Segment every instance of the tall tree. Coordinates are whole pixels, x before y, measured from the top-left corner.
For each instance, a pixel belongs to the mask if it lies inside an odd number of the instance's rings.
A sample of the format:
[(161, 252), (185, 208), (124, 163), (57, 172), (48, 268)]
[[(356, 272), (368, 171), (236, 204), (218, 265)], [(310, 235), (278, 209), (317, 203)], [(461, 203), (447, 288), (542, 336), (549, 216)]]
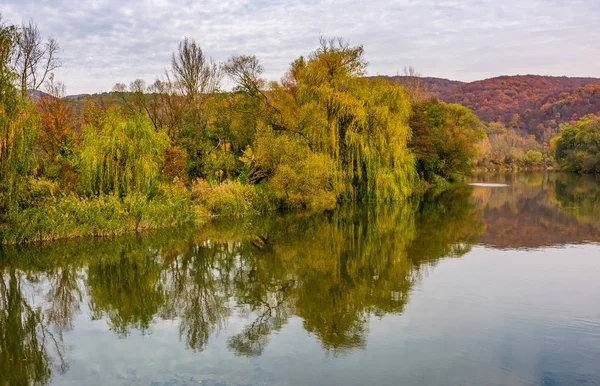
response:
[(31, 149), (37, 123), (30, 105), (20, 98), (13, 82), (18, 78), (11, 66), (16, 55), (19, 39), (19, 32), (16, 26), (7, 25), (3, 23), (0, 14), (0, 213), (7, 214), (17, 207), (19, 196), (26, 191), (23, 181), (31, 171), (33, 156)]
[(236, 82), (238, 92), (239, 91), (243, 91), (253, 95), (261, 92), (267, 83), (261, 78), (264, 68), (260, 63), (257, 57), (253, 55), (238, 55), (230, 58), (223, 66), (223, 70), (230, 78)]
[(38, 90), (52, 71), (60, 67), (61, 63), (57, 55), (60, 49), (58, 42), (53, 38), (48, 38), (45, 42), (43, 39), (36, 23), (30, 20), (27, 24), (23, 24), (21, 28), (17, 43), (18, 48), (14, 63), (14, 67), (20, 78), (20, 84), (22, 96), (26, 96), (28, 91), (34, 91)]
[(211, 59), (207, 58), (199, 45), (192, 39), (186, 37), (183, 41), (179, 43), (178, 50), (172, 54), (172, 69), (171, 73), (177, 86), (181, 88), (182, 93), (191, 100), (195, 100), (202, 96), (210, 95), (219, 88), (221, 77), (220, 67)]
[(66, 149), (73, 135), (76, 124), (76, 115), (73, 106), (64, 99), (66, 92), (65, 84), (54, 79), (54, 74), (51, 74), (46, 84), (46, 94), (41, 97), (37, 104), (41, 120), (41, 126), (40, 141), (44, 151), (53, 162), (60, 155), (65, 156)]
[(391, 200), (404, 198), (410, 193), (414, 178), (414, 160), (407, 148), (407, 143), (410, 133), (408, 122), (411, 107), (401, 86), (391, 84), (381, 78), (371, 82), (363, 78), (367, 64), (362, 46), (351, 46), (341, 39), (322, 39), (320, 48), (311, 55), (299, 74), (296, 100), (303, 106), (299, 116), (311, 118), (303, 120), (302, 125), (310, 132), (309, 137), (313, 143), (313, 149), (325, 152), (334, 158), (343, 177), (344, 197), (348, 199), (373, 200)]

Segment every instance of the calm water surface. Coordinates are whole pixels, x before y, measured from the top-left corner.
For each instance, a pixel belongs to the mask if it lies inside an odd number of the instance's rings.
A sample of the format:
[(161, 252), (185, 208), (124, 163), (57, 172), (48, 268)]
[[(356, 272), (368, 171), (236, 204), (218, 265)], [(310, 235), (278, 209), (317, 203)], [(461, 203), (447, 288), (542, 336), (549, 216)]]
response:
[(484, 385), (600, 385), (600, 181), (596, 178), (556, 174), (483, 175), (470, 181), (476, 184), (405, 204), (351, 207), (324, 214), (293, 214), (218, 221), (200, 229), (172, 231), (107, 240), (70, 240), (42, 246), (0, 249), (0, 385), (54, 384), (59, 385)]

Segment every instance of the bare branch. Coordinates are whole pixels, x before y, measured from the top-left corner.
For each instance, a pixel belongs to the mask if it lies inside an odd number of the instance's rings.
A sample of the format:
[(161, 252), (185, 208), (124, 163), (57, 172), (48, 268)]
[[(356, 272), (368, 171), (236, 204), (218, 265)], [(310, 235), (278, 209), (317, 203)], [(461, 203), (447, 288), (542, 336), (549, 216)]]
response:
[(59, 81), (55, 81), (54, 74), (52, 72), (45, 83), (45, 87), (46, 93), (50, 95), (55, 98), (60, 99), (66, 97), (66, 88), (65, 84)]
[(223, 70), (230, 78), (236, 82), (238, 89), (253, 94), (257, 94), (265, 85), (265, 81), (260, 77), (264, 71), (263, 67), (259, 62), (256, 56), (242, 55), (231, 57), (223, 66)]
[(28, 91), (34, 91), (38, 90), (52, 71), (60, 67), (61, 63), (57, 55), (60, 50), (60, 46), (56, 40), (52, 38), (48, 38), (46, 42), (43, 41), (39, 30), (37, 24), (30, 20), (27, 24), (22, 25), (17, 45), (18, 50), (13, 64), (14, 70), (20, 75), (20, 83), (22, 95), (26, 95)]
[(426, 83), (422, 79), (422, 74), (412, 66), (404, 67), (403, 74), (403, 79), (402, 83), (409, 98), (411, 102), (415, 102), (422, 99), (424, 94), (427, 90), (426, 89)]
[(119, 82), (114, 85), (112, 89), (113, 92), (123, 93), (127, 91), (127, 86), (123, 83)]
[(186, 37), (183, 41), (179, 43), (177, 52), (172, 54), (172, 74), (176, 85), (182, 89), (182, 93), (192, 100), (196, 100), (199, 97), (211, 94), (219, 89), (221, 78), (222, 78), (219, 66), (210, 59), (205, 56), (201, 48), (193, 39), (191, 40)]

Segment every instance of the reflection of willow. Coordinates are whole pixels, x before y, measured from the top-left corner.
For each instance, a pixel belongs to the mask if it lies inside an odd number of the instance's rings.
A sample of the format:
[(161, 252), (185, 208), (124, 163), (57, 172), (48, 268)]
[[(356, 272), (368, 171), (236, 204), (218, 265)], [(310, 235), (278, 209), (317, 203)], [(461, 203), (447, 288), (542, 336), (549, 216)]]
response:
[(122, 337), (127, 336), (131, 328), (137, 328), (143, 332), (147, 330), (154, 316), (162, 305), (164, 300), (160, 278), (161, 266), (157, 252), (136, 248), (126, 248), (118, 255), (104, 257), (90, 264), (88, 268), (88, 278), (87, 283), (91, 297), (90, 306), (94, 319), (99, 319), (106, 315), (114, 331)]
[(407, 291), (412, 282), (409, 262), (406, 257), (406, 248), (414, 238), (415, 231), (413, 207), (398, 204), (388, 206), (374, 206), (362, 211), (345, 208), (338, 211), (330, 218), (317, 223), (289, 243), (275, 244), (273, 251), (292, 271), (298, 283), (296, 294), (295, 313), (304, 319), (305, 328), (319, 337), (325, 349), (342, 350), (365, 345), (366, 321), (370, 313), (383, 314), (389, 312), (401, 312), (406, 302)]
[[(39, 331), (47, 331), (44, 323), (52, 323), (59, 331), (70, 328), (73, 315), (79, 312), (81, 300), (87, 301), (93, 318), (106, 318), (113, 330), (120, 336), (127, 336), (133, 328), (145, 332), (156, 319), (178, 319), (181, 337), (191, 349), (200, 351), (233, 313), (249, 320), (242, 332), (228, 338), (229, 348), (238, 355), (260, 355), (268, 343), (270, 335), (282, 328), (293, 314), (301, 318), (305, 329), (316, 336), (326, 350), (337, 353), (365, 346), (369, 317), (402, 312), (407, 302), (410, 288), (421, 276), (421, 266), (445, 256), (461, 256), (482, 227), (468, 198), (470, 190), (454, 190), (432, 201), (360, 207), (343, 207), (331, 213), (318, 215), (286, 214), (232, 221), (224, 218), (193, 233), (188, 231), (156, 234), (151, 237), (129, 237), (103, 243), (81, 240), (60, 244), (58, 248), (42, 248), (30, 253), (14, 252), (12, 259), (26, 267), (28, 272), (48, 272), (49, 284), (46, 299), (49, 305), (45, 314), (30, 308), (20, 292), (19, 275), (8, 275), (3, 283), (2, 314), (3, 341), (1, 370), (10, 368), (9, 356), (26, 355), (32, 360), (25, 365), (33, 368), (11, 376), (42, 382), (50, 380), (49, 355), (45, 347), (47, 337), (39, 336)], [(87, 297), (83, 297), (81, 288), (87, 288)]]
[(66, 364), (63, 359), (64, 348), (60, 338), (55, 336), (50, 330), (41, 309), (33, 307), (22, 291), (22, 273), (12, 268), (8, 268), (3, 272), (0, 283), (0, 385), (17, 385), (44, 384), (50, 381), (52, 370), (51, 354), (55, 353), (58, 357), (58, 371), (66, 371)]
[(416, 216), (415, 205), (402, 205), (376, 206), (360, 210), (345, 207), (328, 216), (317, 216), (304, 221), (279, 224), (271, 230), (263, 248), (251, 248), (252, 256), (245, 259), (244, 279), (236, 282), (236, 302), (257, 316), (242, 333), (229, 339), (230, 348), (240, 355), (257, 355), (261, 353), (271, 332), (280, 328), (292, 313), (302, 317), (306, 330), (317, 335), (326, 349), (338, 352), (365, 345), (368, 317), (372, 314), (381, 316), (387, 313), (401, 312), (406, 304), (409, 290), (418, 276), (418, 265), (426, 261), (430, 262), (445, 256), (460, 256), (468, 250), (470, 245), (484, 229), (478, 221), (478, 213), (468, 199), (470, 189), (449, 191), (436, 201), (422, 206), (423, 214)]
[(83, 295), (81, 290), (83, 286), (81, 282), (84, 276), (74, 268), (68, 265), (59, 269), (54, 273), (50, 275), (50, 289), (46, 297), (46, 299), (50, 306), (46, 311), (48, 321), (54, 325), (61, 333), (72, 329), (72, 319), (75, 313), (79, 313)]
[(172, 317), (176, 316), (180, 318), (180, 336), (185, 335), (188, 346), (194, 350), (202, 350), (212, 333), (220, 329), (224, 320), (229, 314), (228, 300), (230, 296), (228, 289), (229, 276), (236, 254), (235, 249), (230, 245), (222, 244), (218, 245), (205, 242), (199, 245), (191, 244), (188, 250), (178, 257), (172, 260), (166, 267), (163, 274), (163, 280), (167, 285), (167, 291), (166, 306), (162, 313), (164, 317)]

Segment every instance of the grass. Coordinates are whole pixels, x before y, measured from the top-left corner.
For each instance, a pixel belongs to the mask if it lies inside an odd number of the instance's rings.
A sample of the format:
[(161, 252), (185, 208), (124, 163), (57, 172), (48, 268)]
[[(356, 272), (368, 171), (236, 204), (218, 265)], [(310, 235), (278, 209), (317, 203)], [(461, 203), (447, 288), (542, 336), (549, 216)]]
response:
[(241, 216), (273, 211), (282, 207), (282, 202), (268, 186), (248, 185), (233, 181), (225, 182), (221, 184), (212, 184), (199, 179), (189, 187), (176, 183), (160, 185), (158, 194), (150, 199), (141, 194), (131, 194), (124, 197), (109, 195), (82, 197), (72, 194), (65, 195), (58, 193), (59, 189), (51, 183), (37, 180), (33, 182), (25, 208), (2, 215), (0, 223), (0, 244), (19, 244), (89, 236), (104, 237), (148, 230), (173, 227), (193, 223), (201, 223), (213, 216)]

